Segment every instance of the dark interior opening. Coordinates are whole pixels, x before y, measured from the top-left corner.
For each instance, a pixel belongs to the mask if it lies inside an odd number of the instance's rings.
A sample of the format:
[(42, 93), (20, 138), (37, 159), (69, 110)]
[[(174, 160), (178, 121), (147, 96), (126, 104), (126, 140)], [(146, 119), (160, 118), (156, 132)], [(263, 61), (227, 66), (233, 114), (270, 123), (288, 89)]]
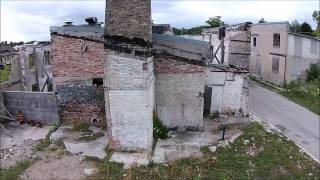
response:
[(206, 86), (205, 85), (203, 97), (204, 97), (204, 103), (203, 116), (206, 117), (210, 116), (211, 102), (212, 91), (212, 87)]
[(92, 79), (92, 84), (98, 87), (101, 86), (103, 86), (103, 79), (101, 78), (94, 78), (96, 79)]

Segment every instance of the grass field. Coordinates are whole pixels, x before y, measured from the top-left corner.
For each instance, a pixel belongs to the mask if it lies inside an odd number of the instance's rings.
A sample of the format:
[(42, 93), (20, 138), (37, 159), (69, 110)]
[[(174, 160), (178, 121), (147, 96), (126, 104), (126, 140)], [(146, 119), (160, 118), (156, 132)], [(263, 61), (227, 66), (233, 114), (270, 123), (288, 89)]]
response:
[[(170, 163), (157, 165), (151, 164), (146, 167), (137, 167), (127, 170), (123, 169), (121, 164), (108, 162), (111, 152), (109, 152), (109, 156), (103, 161), (89, 158), (88, 160), (95, 163), (100, 173), (88, 178), (91, 179), (178, 179), (320, 179), (319, 165), (304, 153), (300, 152), (299, 148), (292, 142), (283, 137), (280, 137), (276, 134), (270, 133), (265, 131), (262, 126), (257, 123), (253, 123), (243, 129), (244, 134), (233, 143), (230, 147), (224, 148), (220, 148), (214, 153), (210, 152), (208, 147), (201, 148), (204, 155), (201, 159), (185, 159)], [(245, 140), (249, 140), (248, 144), (243, 143)]]

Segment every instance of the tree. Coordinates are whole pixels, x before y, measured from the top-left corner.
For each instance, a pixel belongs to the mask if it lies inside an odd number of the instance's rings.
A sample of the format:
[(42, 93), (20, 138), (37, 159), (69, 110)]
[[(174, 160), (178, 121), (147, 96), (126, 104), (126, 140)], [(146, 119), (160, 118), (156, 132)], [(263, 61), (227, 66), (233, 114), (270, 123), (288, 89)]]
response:
[(301, 32), (301, 27), (300, 23), (296, 20), (295, 20), (291, 22), (289, 26), (290, 27), (290, 31), (293, 32), (297, 33), (295, 32)]
[(223, 26), (226, 24), (221, 20), (221, 16), (214, 16), (216, 17), (211, 17), (205, 22), (211, 27), (218, 27)]
[(320, 11), (317, 11), (315, 10), (312, 15), (313, 19), (317, 24), (317, 27), (314, 33), (315, 36), (320, 37)]
[(317, 27), (319, 27), (320, 25), (320, 11), (315, 10), (312, 15), (314, 21), (317, 23)]
[(301, 25), (301, 32), (305, 32), (310, 33), (308, 32), (312, 33), (313, 31), (310, 25), (311, 24), (306, 23), (308, 22), (303, 22)]
[(257, 22), (260, 23), (267, 23), (267, 21), (263, 18), (262, 18)]

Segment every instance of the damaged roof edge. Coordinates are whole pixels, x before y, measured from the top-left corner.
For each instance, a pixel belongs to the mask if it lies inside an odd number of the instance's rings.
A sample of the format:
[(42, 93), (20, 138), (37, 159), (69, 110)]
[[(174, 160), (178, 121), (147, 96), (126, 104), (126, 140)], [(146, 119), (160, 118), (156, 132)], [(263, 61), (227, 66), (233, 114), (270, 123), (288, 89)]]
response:
[(99, 26), (50, 26), (50, 33), (55, 32), (65, 33), (70, 32), (82, 32), (99, 33), (104, 33), (104, 28)]

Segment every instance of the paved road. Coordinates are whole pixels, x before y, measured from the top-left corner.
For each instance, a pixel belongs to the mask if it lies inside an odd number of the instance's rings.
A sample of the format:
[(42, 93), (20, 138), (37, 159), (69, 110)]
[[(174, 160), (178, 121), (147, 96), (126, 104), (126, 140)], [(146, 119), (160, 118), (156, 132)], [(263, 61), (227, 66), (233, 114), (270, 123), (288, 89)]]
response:
[(317, 114), (313, 113), (305, 108), (292, 102), (288, 100), (284, 97), (276, 93), (261, 87), (256, 84), (257, 83), (250, 82), (249, 85), (250, 103), (249, 108), (261, 117), (266, 121), (275, 126), (288, 136), (292, 140), (297, 144), (301, 146), (310, 154), (315, 157), (319, 162), (320, 156), (319, 148), (320, 134), (320, 123), (319, 125), (320, 118)]

